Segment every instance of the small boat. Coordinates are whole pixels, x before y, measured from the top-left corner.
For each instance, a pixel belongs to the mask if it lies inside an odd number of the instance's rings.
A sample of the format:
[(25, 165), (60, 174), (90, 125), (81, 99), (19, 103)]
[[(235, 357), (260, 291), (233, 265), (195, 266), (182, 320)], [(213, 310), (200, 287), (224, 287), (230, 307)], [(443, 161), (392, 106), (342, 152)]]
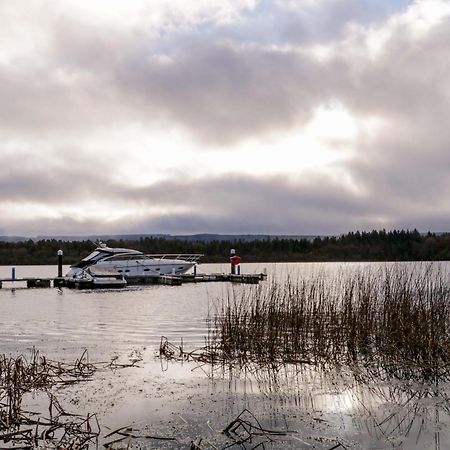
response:
[(180, 275), (185, 273), (196, 265), (203, 254), (144, 254), (140, 251), (123, 248), (116, 248), (108, 247), (104, 244), (100, 244), (93, 252), (78, 263), (71, 266), (69, 271), (66, 276), (69, 279), (77, 279), (85, 273), (87, 268), (92, 268), (115, 272), (126, 280), (130, 280), (134, 278), (141, 278), (164, 275)]
[(127, 282), (121, 274), (113, 270), (108, 270), (92, 267), (88, 267), (81, 270), (77, 277), (70, 279), (69, 286), (75, 287), (80, 289), (111, 288), (121, 288), (126, 286)]

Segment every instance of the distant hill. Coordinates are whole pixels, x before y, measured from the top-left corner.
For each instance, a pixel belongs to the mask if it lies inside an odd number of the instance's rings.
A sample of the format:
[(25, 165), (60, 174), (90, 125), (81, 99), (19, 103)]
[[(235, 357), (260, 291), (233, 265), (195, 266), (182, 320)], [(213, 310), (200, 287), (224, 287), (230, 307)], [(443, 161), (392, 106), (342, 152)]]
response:
[(247, 242), (280, 239), (286, 239), (299, 240), (304, 239), (311, 240), (319, 236), (313, 235), (287, 235), (239, 234), (206, 234), (182, 235), (159, 234), (101, 235), (89, 235), (85, 236), (75, 235), (56, 235), (52, 236), (46, 235), (42, 235), (34, 237), (8, 236), (0, 236), (0, 241), (5, 242), (21, 242), (31, 240), (35, 241), (46, 240), (58, 240), (67, 242), (92, 240), (93, 241), (121, 240), (128, 241), (138, 241), (142, 238), (157, 238), (171, 240), (177, 240), (191, 242), (206, 242), (220, 241), (237, 242), (235, 241)]
[(21, 242), (26, 241), (30, 239), (29, 237), (17, 236), (0, 236), (0, 241), (3, 242)]
[(249, 234), (238, 235), (222, 234), (197, 234), (193, 235), (177, 235), (171, 236), (169, 235), (165, 238), (186, 241), (208, 242), (219, 241), (225, 241), (232, 242), (236, 241), (247, 242), (267, 240), (280, 239), (289, 239), (298, 240), (303, 239), (312, 240), (318, 236), (302, 235), (269, 235), (255, 234), (257, 235)]

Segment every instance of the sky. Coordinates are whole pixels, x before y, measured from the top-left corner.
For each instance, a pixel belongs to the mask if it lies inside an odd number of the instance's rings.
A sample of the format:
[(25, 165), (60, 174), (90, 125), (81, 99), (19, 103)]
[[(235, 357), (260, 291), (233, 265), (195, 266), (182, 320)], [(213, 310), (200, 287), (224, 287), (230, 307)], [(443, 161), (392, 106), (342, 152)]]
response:
[(450, 0), (197, 0), (0, 0), (0, 235), (55, 235), (163, 233), (176, 234), (213, 233), (242, 234), (338, 234), (350, 231), (380, 229), (412, 229), (450, 232)]

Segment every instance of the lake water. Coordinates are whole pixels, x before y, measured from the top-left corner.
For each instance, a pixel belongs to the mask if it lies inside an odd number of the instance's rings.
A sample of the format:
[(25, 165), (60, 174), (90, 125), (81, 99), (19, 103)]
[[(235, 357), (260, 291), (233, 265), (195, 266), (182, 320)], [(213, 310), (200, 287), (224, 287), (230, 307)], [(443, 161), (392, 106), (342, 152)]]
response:
[[(47, 354), (59, 357), (63, 356), (71, 358), (83, 348), (88, 348), (92, 356), (104, 358), (111, 354), (127, 352), (137, 346), (154, 346), (159, 344), (162, 334), (177, 342), (182, 337), (186, 343), (195, 344), (202, 343), (205, 335), (206, 325), (205, 321), (211, 301), (222, 296), (229, 285), (222, 283), (209, 283), (187, 284), (181, 286), (164, 286), (154, 285), (113, 290), (30, 289), (25, 289), (25, 283), (4, 283), (4, 288), (0, 292), (0, 341), (3, 352), (24, 352), (28, 347), (36, 346)], [(55, 276), (56, 268), (52, 266), (16, 266), (16, 278), (25, 277), (48, 277)], [(222, 272), (228, 268), (221, 265), (200, 265), (201, 271), (207, 273)], [(11, 267), (0, 267), (0, 278), (10, 276)], [(248, 265), (248, 271), (255, 272), (264, 270), (258, 265)]]
[[(286, 441), (269, 444), (269, 448), (309, 448), (328, 449), (340, 442), (347, 448), (361, 449), (402, 448), (407, 449), (450, 448), (449, 389), (446, 383), (433, 390), (428, 386), (405, 386), (400, 383), (373, 381), (358, 384), (344, 372), (323, 375), (308, 371), (286, 369), (276, 374), (253, 373), (245, 378), (216, 373), (213, 379), (208, 377), (209, 371), (194, 364), (170, 363), (164, 366), (156, 357), (161, 335), (176, 343), (183, 341), (186, 347), (202, 346), (207, 331), (206, 319), (213, 309), (216, 301), (234, 290), (255, 289), (251, 286), (222, 283), (186, 284), (182, 286), (147, 286), (113, 290), (26, 289), (23, 285), (5, 283), (0, 292), (0, 352), (13, 356), (26, 353), (33, 347), (50, 358), (72, 362), (87, 348), (92, 361), (106, 361), (117, 355), (121, 361), (139, 354), (143, 359), (139, 367), (112, 372), (104, 370), (91, 382), (66, 388), (59, 394), (75, 413), (97, 412), (104, 427), (132, 425), (140, 429), (177, 436), (177, 444), (140, 442), (139, 445), (150, 448), (189, 448), (191, 440), (203, 438), (225, 445), (223, 436), (218, 432), (246, 407), (264, 424), (270, 428), (295, 430), (297, 434)], [(376, 270), (385, 264), (242, 264), (244, 273), (258, 273), (266, 269), (269, 275), (268, 281), (304, 277), (319, 273), (329, 276), (361, 269)], [(50, 277), (56, 274), (56, 266), (17, 266), (16, 277)], [(228, 271), (228, 265), (206, 264), (199, 266), (199, 271), (207, 273)], [(10, 276), (12, 267), (0, 267), (0, 278)], [(446, 262), (440, 265), (445, 272), (449, 268)]]
[[(93, 356), (103, 358), (112, 353), (126, 352), (136, 346), (158, 345), (162, 335), (177, 342), (182, 337), (187, 344), (203, 343), (206, 329), (206, 318), (215, 300), (223, 297), (231, 289), (251, 289), (251, 287), (224, 283), (202, 283), (179, 286), (165, 286), (155, 285), (134, 287), (118, 290), (25, 289), (25, 282), (5, 283), (0, 293), (0, 341), (3, 352), (22, 352), (34, 345), (49, 355), (72, 357), (86, 347)], [(362, 264), (243, 264), (241, 269), (247, 273), (260, 273), (267, 269), (270, 279), (283, 279), (289, 276), (294, 278), (322, 272), (332, 274), (339, 270), (349, 271), (360, 268)], [(51, 277), (56, 275), (57, 269), (53, 266), (17, 266), (16, 277)], [(214, 264), (199, 265), (199, 273), (220, 273), (229, 270), (228, 265)], [(0, 278), (11, 277), (11, 267), (0, 266)], [(65, 266), (63, 272), (69, 269)]]

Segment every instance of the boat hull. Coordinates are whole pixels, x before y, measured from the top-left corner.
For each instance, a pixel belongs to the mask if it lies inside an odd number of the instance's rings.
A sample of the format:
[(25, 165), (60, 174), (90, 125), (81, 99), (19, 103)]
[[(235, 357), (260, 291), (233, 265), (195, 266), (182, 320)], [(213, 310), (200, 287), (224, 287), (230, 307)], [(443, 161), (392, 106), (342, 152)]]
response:
[[(94, 265), (95, 269), (102, 270), (114, 271), (120, 274), (126, 279), (130, 278), (143, 277), (166, 275), (178, 275), (183, 274), (193, 268), (197, 264), (194, 262), (188, 262), (180, 260), (176, 260), (172, 261), (168, 260), (161, 260), (150, 263), (141, 263), (136, 261), (123, 264), (111, 263), (107, 261), (98, 263)], [(83, 270), (75, 267), (72, 267), (67, 274), (67, 278), (75, 278), (79, 277)]]

